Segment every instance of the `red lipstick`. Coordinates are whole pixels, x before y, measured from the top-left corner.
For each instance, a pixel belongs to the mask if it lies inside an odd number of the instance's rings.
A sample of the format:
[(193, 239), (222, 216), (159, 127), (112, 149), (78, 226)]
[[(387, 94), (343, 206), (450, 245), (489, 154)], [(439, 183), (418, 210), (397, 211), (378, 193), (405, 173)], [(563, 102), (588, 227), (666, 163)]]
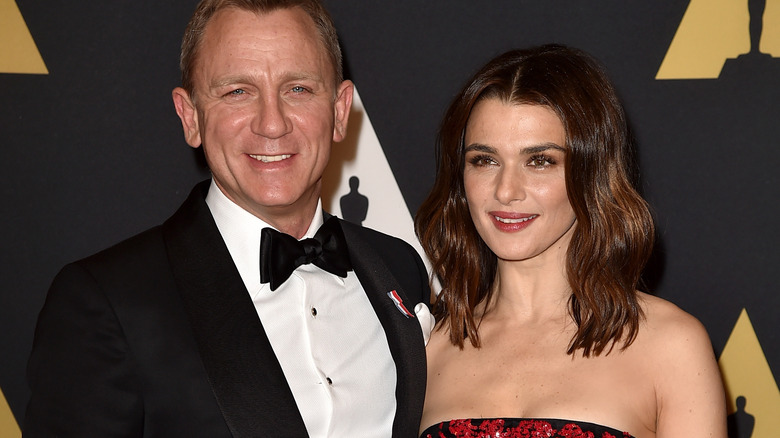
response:
[(492, 211), (488, 213), (494, 225), (499, 231), (506, 232), (518, 232), (529, 226), (538, 216), (537, 214), (531, 214), (497, 211)]

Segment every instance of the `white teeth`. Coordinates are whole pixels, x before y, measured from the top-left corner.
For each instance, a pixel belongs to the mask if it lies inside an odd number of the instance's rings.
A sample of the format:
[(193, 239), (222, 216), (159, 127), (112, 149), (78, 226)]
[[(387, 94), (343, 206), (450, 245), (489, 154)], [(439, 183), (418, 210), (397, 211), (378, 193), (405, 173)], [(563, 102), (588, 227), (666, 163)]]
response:
[(536, 217), (537, 217), (537, 215), (533, 215), (531, 216), (517, 219), (503, 218), (496, 216), (494, 216), (497, 221), (508, 224), (512, 224), (521, 223), (532, 219)]
[(285, 154), (283, 155), (250, 155), (253, 159), (261, 161), (265, 163), (275, 162), (283, 160), (291, 157), (291, 154)]

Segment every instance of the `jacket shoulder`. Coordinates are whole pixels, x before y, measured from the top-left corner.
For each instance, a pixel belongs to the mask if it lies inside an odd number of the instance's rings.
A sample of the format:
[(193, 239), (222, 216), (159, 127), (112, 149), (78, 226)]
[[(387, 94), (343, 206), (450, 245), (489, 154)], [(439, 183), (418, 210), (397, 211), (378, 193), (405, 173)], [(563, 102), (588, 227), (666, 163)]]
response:
[[(376, 254), (393, 274), (404, 286), (406, 291), (415, 302), (421, 302), (430, 303), (431, 295), (428, 272), (419, 253), (407, 242), (399, 238), (368, 228), (354, 224), (344, 220), (339, 220), (346, 234), (359, 238), (363, 241), (360, 247), (362, 251), (370, 251)], [(352, 244), (348, 243), (352, 249)]]
[(94, 276), (110, 278), (123, 278), (129, 276), (136, 276), (138, 272), (153, 272), (155, 267), (167, 266), (166, 250), (162, 231), (160, 226), (156, 226), (111, 246), (99, 252), (77, 261), (71, 264), (80, 267)]
[(417, 251), (407, 242), (397, 237), (386, 234), (377, 230), (352, 223), (342, 219), (339, 219), (343, 229), (348, 230), (354, 235), (358, 235), (365, 241), (373, 246), (378, 252), (382, 253), (386, 244), (390, 249), (395, 250), (411, 251), (417, 254)]

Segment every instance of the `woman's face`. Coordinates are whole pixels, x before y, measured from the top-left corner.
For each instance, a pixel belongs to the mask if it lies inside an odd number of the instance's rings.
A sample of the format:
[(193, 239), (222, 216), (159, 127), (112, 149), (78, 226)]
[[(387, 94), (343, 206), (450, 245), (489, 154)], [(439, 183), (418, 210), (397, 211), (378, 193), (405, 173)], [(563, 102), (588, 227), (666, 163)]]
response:
[(575, 215), (567, 197), (564, 168), (566, 155), (565, 130), (558, 116), (546, 106), (505, 103), (498, 99), (487, 99), (476, 103), (465, 129), (465, 147), (464, 186), (472, 219), (480, 236), (499, 259), (514, 261), (565, 254), (575, 220)]

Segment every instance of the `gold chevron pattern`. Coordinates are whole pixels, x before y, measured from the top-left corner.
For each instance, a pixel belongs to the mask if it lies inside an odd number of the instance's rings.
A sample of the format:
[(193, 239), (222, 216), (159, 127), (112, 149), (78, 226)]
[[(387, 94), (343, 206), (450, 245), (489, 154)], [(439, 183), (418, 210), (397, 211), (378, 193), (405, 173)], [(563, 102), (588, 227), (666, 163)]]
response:
[(0, 73), (33, 74), (49, 74), (46, 66), (17, 5), (14, 0), (0, 0)]
[[(749, 431), (740, 431), (740, 436), (765, 437), (777, 436), (780, 426), (780, 392), (748, 315), (747, 311), (743, 309), (720, 357), (719, 363), (727, 393), (727, 408), (729, 414), (753, 416), (754, 423), (752, 435), (748, 435)], [(739, 397), (741, 403), (736, 403)]]
[(9, 406), (1, 389), (0, 390), (0, 436), (6, 438), (21, 438), (21, 431)]
[[(748, 0), (691, 0), (674, 37), (656, 75), (656, 79), (717, 79), (726, 60), (749, 52), (751, 48), (750, 35), (750, 15), (748, 7)], [(780, 59), (780, 0), (765, 0), (762, 19), (763, 25), (758, 49), (762, 52)]]

